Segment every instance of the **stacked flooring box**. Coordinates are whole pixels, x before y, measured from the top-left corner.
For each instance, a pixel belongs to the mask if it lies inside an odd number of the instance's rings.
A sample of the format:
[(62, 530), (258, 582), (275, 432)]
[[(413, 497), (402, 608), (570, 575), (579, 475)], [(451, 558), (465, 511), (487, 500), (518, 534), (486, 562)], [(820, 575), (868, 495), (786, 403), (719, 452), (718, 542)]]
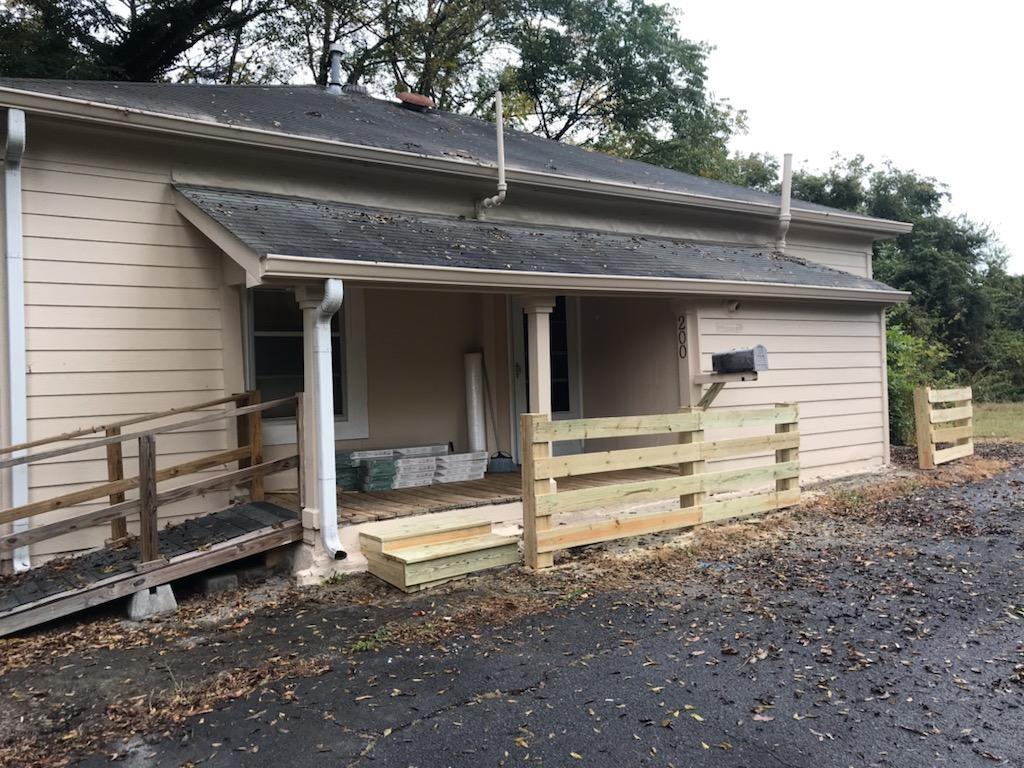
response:
[(336, 456), (337, 485), (344, 490), (361, 490), (367, 492), (424, 486), (436, 483), (461, 482), (482, 479), (486, 471), (487, 455), (486, 451), (450, 454), (446, 445), (429, 445), (412, 447), (348, 452), (339, 452)]

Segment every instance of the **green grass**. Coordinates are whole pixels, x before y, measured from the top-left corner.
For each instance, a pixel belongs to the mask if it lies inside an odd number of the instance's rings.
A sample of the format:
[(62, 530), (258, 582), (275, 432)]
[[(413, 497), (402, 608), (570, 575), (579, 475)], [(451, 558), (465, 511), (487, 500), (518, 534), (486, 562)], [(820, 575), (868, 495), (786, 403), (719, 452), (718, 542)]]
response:
[(976, 403), (974, 407), (973, 423), (976, 438), (996, 438), (1024, 442), (1024, 403)]

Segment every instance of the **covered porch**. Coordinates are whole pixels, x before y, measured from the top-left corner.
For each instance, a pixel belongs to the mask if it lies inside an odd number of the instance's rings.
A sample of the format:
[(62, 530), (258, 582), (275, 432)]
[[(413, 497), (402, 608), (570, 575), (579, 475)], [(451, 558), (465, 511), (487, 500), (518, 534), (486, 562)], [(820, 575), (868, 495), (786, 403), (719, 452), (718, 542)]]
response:
[[(881, 284), (797, 259), (787, 259), (760, 245), (732, 245), (462, 219), (260, 193), (176, 185), (176, 208), (229, 256), (224, 273), (250, 303), (244, 329), (246, 385), (272, 397), (304, 388), (310, 408), (267, 421), (266, 450), (270, 457), (304, 434), (304, 470), (299, 488), (268, 489), (287, 495), (300, 508), (308, 541), (333, 558), (345, 552), (337, 530), (401, 517), (452, 512), (516, 505), (523, 494), (523, 479), (516, 475), (491, 475), (471, 483), (339, 493), (334, 468), (336, 452), (442, 444), (452, 451), (506, 452), (522, 463), (520, 419), (526, 412), (566, 420), (676, 413), (700, 401), (711, 350), (701, 350), (701, 315), (725, 313), (716, 327), (722, 337), (745, 339), (757, 329), (729, 318), (748, 299), (773, 318), (782, 304), (833, 299), (849, 302), (886, 300)], [(575, 454), (676, 443), (684, 432), (703, 432), (693, 427), (648, 432), (613, 431), (556, 442), (553, 453)], [(464, 355), (481, 353), (484, 364), (483, 397), (475, 400), (466, 387)], [(797, 359), (792, 370), (777, 374), (777, 388), (789, 393), (805, 382)], [(752, 407), (776, 403), (748, 386), (729, 405)], [(558, 477), (557, 490), (571, 492), (575, 483), (602, 483), (600, 476)], [(260, 299), (276, 293), (279, 309), (259, 314)], [(794, 309), (794, 329), (812, 321), (812, 311)], [(774, 454), (767, 441), (738, 464)]]

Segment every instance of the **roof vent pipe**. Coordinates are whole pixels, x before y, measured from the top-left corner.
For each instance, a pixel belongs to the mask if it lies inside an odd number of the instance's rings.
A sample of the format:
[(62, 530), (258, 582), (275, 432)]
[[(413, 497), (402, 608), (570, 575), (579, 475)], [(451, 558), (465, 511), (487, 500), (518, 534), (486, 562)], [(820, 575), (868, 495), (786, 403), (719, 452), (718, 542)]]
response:
[(343, 88), (341, 72), (341, 67), (342, 47), (337, 43), (332, 43), (329, 50), (329, 81), (327, 89), (329, 93), (339, 94), (343, 93)]
[(785, 254), (786, 246), (786, 236), (788, 232), (791, 220), (792, 163), (792, 153), (784, 154), (782, 185), (780, 208), (776, 246), (777, 251), (781, 254)]
[(497, 151), (497, 194), (478, 201), (476, 208), (477, 219), (484, 217), (484, 213), (487, 209), (499, 206), (505, 201), (507, 186), (505, 178), (505, 161), (503, 127), (503, 113), (502, 94), (499, 89), (495, 94), (496, 139)]

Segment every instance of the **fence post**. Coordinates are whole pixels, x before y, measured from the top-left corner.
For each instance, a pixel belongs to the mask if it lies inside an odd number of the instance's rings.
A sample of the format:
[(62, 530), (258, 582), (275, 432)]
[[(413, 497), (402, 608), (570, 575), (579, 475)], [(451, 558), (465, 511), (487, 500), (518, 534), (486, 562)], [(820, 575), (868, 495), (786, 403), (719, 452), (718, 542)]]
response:
[[(258, 410), (248, 415), (248, 444), (250, 448), (250, 465), (257, 465), (263, 463), (262, 412)], [(263, 501), (265, 497), (264, 484), (264, 476), (260, 474), (254, 476), (249, 484), (250, 496), (250, 501)], [(258, 405), (261, 401), (261, 391), (255, 390), (249, 394), (249, 405)]]
[(932, 469), (936, 468), (934, 452), (934, 447), (931, 436), (931, 407), (928, 387), (917, 387), (914, 391), (914, 404), (915, 430), (918, 453), (918, 463), (920, 469)]
[(537, 506), (537, 498), (552, 493), (552, 483), (547, 479), (536, 479), (535, 462), (539, 459), (548, 458), (551, 454), (550, 442), (542, 441), (538, 442), (535, 434), (537, 425), (548, 423), (551, 417), (544, 414), (523, 414), (521, 418), (521, 440), (523, 503), (524, 555), (525, 562), (528, 567), (535, 570), (551, 567), (553, 563), (553, 552), (538, 552), (538, 536), (540, 532), (550, 528), (550, 515), (538, 515)]
[(158, 525), (157, 514), (158, 508), (156, 470), (156, 454), (155, 437), (150, 433), (139, 438), (139, 483), (140, 513), (140, 564), (144, 566), (159, 559)]
[[(106, 446), (107, 471), (108, 481), (113, 482), (124, 480), (123, 443), (117, 442)], [(128, 535), (127, 522), (126, 518), (122, 516), (111, 520), (111, 543), (116, 543), (125, 539)], [(112, 506), (125, 501), (125, 492), (117, 492), (109, 495), (109, 504)], [(105, 436), (110, 437), (120, 435), (121, 431), (120, 427), (112, 427), (105, 430)]]
[[(775, 451), (775, 464), (797, 461), (799, 457), (799, 448), (784, 448)], [(798, 430), (798, 404), (793, 403), (794, 415), (794, 421), (775, 425), (775, 433), (780, 435)], [(795, 478), (776, 479), (776, 492), (783, 492), (798, 489), (800, 484), (799, 476)], [(777, 408), (790, 407), (790, 404), (777, 404)]]
[[(698, 516), (697, 521), (703, 520), (703, 505), (706, 498), (706, 493), (702, 491), (680, 496), (680, 508), (695, 508)], [(679, 474), (685, 476), (704, 474), (705, 470), (705, 462), (703, 458), (694, 461), (679, 463)], [(704, 433), (703, 428), (679, 433), (679, 444), (704, 443)], [(704, 409), (698, 406), (688, 406), (680, 409), (681, 413), (703, 413)]]

